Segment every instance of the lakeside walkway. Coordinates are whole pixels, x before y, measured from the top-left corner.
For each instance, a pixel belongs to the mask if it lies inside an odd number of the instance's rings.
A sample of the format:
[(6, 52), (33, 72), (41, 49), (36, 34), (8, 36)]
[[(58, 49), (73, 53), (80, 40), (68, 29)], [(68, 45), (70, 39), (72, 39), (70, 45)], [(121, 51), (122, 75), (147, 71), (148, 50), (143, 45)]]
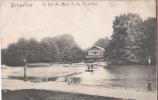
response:
[(157, 92), (155, 91), (140, 91), (124, 89), (112, 89), (101, 86), (89, 86), (73, 84), (69, 85), (67, 83), (63, 82), (57, 82), (51, 81), (47, 82), (35, 83), (27, 81), (26, 82), (21, 80), (2, 79), (2, 90), (8, 89), (11, 90), (29, 89), (38, 89), (47, 90), (58, 91), (74, 93), (78, 93), (90, 95), (104, 96), (107, 97), (121, 98), (128, 99), (145, 100), (157, 100)]

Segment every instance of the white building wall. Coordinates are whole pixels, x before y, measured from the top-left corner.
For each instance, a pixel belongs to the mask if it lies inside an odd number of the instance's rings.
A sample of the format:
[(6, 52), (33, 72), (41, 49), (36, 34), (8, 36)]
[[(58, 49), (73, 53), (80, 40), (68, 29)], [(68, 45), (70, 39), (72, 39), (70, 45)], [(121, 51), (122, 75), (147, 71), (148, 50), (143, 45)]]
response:
[(88, 55), (93, 56), (97, 55), (102, 56), (103, 55), (103, 51), (101, 50), (90, 50), (88, 53)]

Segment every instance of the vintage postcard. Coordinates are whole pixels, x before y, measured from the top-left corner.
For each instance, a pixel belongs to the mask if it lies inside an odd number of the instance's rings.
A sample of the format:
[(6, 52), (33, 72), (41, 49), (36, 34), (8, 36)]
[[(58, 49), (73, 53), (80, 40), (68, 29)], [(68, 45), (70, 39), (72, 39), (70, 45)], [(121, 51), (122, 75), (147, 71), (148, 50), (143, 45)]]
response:
[(156, 3), (156, 0), (0, 0), (0, 14), (1, 54), (1, 100), (157, 100), (157, 63), (156, 59), (157, 37)]

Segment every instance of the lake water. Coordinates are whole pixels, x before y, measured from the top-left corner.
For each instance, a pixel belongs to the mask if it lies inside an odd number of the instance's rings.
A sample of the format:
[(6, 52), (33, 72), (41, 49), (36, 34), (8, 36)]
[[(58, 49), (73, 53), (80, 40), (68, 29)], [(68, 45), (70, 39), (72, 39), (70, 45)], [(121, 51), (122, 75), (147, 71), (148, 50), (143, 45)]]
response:
[[(73, 80), (74, 84), (91, 85), (104, 86), (110, 88), (117, 88), (134, 89), (144, 91), (148, 90), (147, 89), (147, 87), (149, 80), (149, 71), (148, 66), (111, 66), (103, 67), (95, 66), (95, 68), (93, 72), (86, 72), (86, 71), (80, 74), (76, 75), (73, 76)], [(156, 88), (156, 67), (152, 66), (151, 69), (151, 75), (152, 89), (155, 90)]]
[[(109, 66), (103, 67), (95, 65), (94, 66), (94, 70), (93, 72), (89, 72), (85, 71), (87, 69), (87, 65), (85, 64), (78, 64), (80, 65), (74, 64), (65, 66), (62, 64), (58, 64), (60, 65), (53, 65), (49, 67), (29, 67), (27, 71), (28, 80), (32, 78), (34, 79), (36, 77), (46, 77), (51, 81), (67, 82), (65, 76), (70, 75), (68, 76), (73, 78), (73, 84), (87, 85), (96, 86), (102, 86), (110, 88), (114, 88), (133, 89), (143, 91), (147, 91), (147, 87), (149, 80), (149, 71), (148, 66)], [(2, 80), (3, 78), (6, 79), (6, 78), (13, 79), (18, 79), (23, 80), (23, 67), (10, 67), (6, 69), (2, 69)], [(151, 66), (151, 76), (152, 90), (156, 90), (156, 68), (155, 66)], [(78, 73), (76, 74), (71, 74), (73, 73)]]

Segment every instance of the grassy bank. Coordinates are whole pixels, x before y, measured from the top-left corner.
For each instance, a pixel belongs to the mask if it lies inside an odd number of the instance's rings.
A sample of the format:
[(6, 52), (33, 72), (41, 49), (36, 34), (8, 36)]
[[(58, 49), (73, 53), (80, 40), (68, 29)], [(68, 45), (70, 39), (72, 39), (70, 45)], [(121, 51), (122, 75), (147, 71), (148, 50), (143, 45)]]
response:
[(28, 90), (18, 90), (14, 91), (6, 90), (2, 90), (2, 100), (124, 100), (126, 99), (116, 98), (108, 97), (98, 96), (94, 96), (81, 94), (75, 93), (69, 93), (56, 91), (44, 90), (39, 90), (32, 89)]

